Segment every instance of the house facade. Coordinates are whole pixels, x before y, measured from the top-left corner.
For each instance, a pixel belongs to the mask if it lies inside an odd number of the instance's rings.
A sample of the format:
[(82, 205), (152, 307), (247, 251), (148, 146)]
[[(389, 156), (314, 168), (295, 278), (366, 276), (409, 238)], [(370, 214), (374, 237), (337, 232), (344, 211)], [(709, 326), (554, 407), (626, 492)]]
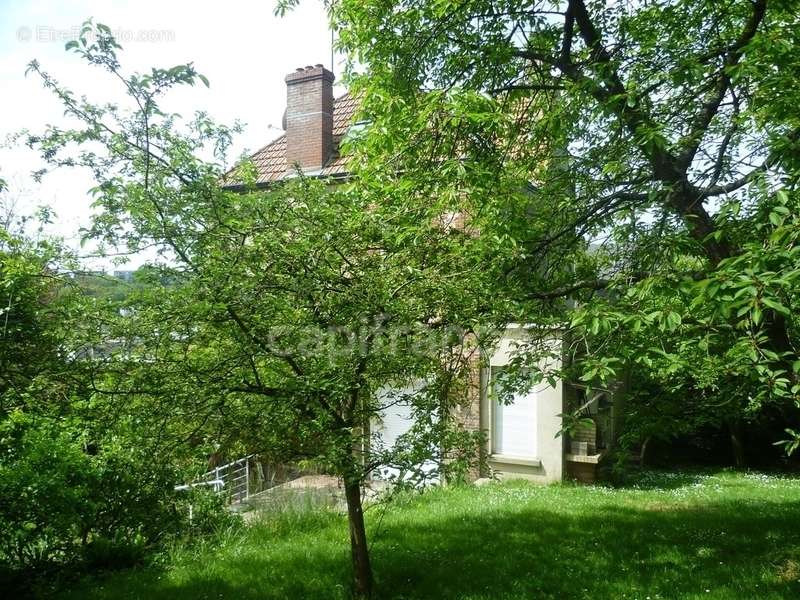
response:
[[(554, 385), (544, 382), (528, 390), (514, 394), (512, 403), (499, 401), (495, 390), (517, 347), (529, 334), (529, 328), (520, 325), (509, 327), (495, 348), (474, 360), (466, 392), (451, 415), (459, 426), (471, 431), (483, 431), (485, 438), (485, 471), (475, 475), (503, 478), (525, 478), (544, 483), (560, 481), (568, 476), (587, 481), (594, 479), (597, 465), (613, 441), (615, 416), (611, 392), (594, 393), (592, 398), (584, 399), (580, 388), (559, 380)], [(285, 77), (287, 104), (283, 122), (284, 134), (265, 145), (249, 157), (257, 172), (256, 185), (266, 186), (294, 175), (299, 167), (308, 176), (334, 180), (348, 178), (346, 158), (339, 151), (341, 142), (353, 125), (358, 103), (349, 93), (335, 99), (333, 92), (334, 75), (320, 64), (298, 69)], [(372, 424), (372, 431), (383, 444), (390, 446), (411, 427), (411, 407), (401, 402), (388, 402), (381, 418)], [(567, 436), (561, 435), (564, 413), (579, 405), (592, 422)], [(551, 355), (560, 357), (562, 340), (558, 335), (549, 340)], [(558, 358), (557, 362), (539, 366), (546, 369), (559, 368)]]

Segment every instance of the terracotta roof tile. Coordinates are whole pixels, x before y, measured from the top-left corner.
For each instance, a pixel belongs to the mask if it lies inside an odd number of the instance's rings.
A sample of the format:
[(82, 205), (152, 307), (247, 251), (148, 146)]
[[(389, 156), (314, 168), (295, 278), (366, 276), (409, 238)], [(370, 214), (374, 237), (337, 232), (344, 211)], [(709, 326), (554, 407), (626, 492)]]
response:
[(344, 135), (352, 124), (353, 118), (358, 106), (358, 99), (348, 93), (336, 99), (334, 103), (333, 126), (333, 136), (340, 136)]
[[(358, 100), (348, 93), (334, 100), (333, 126), (334, 146), (334, 154), (321, 171), (321, 175), (329, 176), (346, 174), (346, 158), (338, 155), (338, 143), (347, 132), (351, 125), (358, 105)], [(284, 134), (257, 151), (249, 157), (258, 171), (257, 184), (264, 184), (282, 179), (290, 173), (290, 167), (286, 160), (286, 138)], [(229, 178), (234, 178), (234, 169), (225, 176)], [(233, 181), (227, 185), (237, 185)]]

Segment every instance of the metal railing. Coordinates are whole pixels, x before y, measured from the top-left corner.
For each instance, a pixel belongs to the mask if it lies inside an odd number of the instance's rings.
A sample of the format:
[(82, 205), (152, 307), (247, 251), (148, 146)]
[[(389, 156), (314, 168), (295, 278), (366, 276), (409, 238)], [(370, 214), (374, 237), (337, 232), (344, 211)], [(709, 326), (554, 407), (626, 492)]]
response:
[(214, 479), (215, 480), (197, 482), (189, 484), (184, 484), (175, 486), (175, 491), (185, 491), (197, 487), (212, 487), (215, 492), (219, 492), (224, 489), (224, 483), (222, 480)]
[[(259, 492), (261, 487), (258, 483), (264, 479), (260, 464), (255, 459), (255, 455), (251, 455), (223, 465), (218, 466), (204, 474), (200, 478), (200, 483), (214, 486), (216, 492), (226, 494), (230, 503), (237, 503), (248, 499), (255, 487)], [(255, 475), (256, 482), (252, 481)]]
[(254, 495), (298, 477), (302, 473), (293, 466), (283, 465), (268, 465), (263, 462), (258, 455), (253, 454), (225, 464), (220, 465), (198, 477), (194, 482), (176, 486), (175, 490), (187, 490), (197, 487), (210, 487), (217, 493), (224, 496), (230, 504), (237, 504), (245, 501)]

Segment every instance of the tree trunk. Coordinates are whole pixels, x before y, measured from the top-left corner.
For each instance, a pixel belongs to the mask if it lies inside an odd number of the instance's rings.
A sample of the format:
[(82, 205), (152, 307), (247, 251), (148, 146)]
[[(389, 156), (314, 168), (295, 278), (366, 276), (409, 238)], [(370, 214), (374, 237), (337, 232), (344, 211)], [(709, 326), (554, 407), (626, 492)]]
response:
[(648, 445), (652, 437), (648, 436), (643, 442), (640, 449), (639, 458), (639, 463), (641, 468), (645, 468), (646, 453)]
[(743, 468), (745, 465), (745, 457), (744, 448), (741, 437), (741, 427), (739, 423), (731, 421), (728, 425), (730, 436), (734, 465), (737, 468)]
[(361, 499), (361, 488), (358, 482), (346, 482), (345, 487), (351, 543), (353, 597), (359, 600), (366, 600), (372, 597), (372, 572), (368, 550)]

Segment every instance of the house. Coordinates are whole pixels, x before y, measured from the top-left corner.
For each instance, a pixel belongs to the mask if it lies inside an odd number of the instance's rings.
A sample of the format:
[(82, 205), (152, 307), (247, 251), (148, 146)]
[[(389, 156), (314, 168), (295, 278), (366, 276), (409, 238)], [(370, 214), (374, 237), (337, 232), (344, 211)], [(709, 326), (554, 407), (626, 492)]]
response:
[[(489, 472), (478, 474), (502, 477), (522, 477), (545, 483), (559, 481), (570, 475), (583, 480), (593, 480), (598, 461), (614, 439), (614, 410), (611, 392), (596, 394), (587, 401), (579, 387), (557, 380), (553, 386), (545, 382), (529, 390), (515, 393), (512, 403), (499, 402), (494, 391), (518, 344), (528, 335), (529, 327), (510, 326), (495, 349), (481, 360), (475, 360), (468, 391), (452, 417), (466, 430), (485, 432), (486, 441), (485, 454)], [(285, 77), (287, 102), (283, 125), (285, 133), (253, 154), (251, 160), (257, 171), (256, 185), (265, 186), (293, 175), (298, 167), (308, 176), (337, 180), (348, 177), (346, 158), (339, 153), (340, 142), (355, 125), (357, 100), (348, 93), (336, 99), (333, 93), (334, 75), (320, 64), (295, 70)], [(382, 420), (371, 425), (384, 444), (393, 444), (411, 425), (409, 405), (399, 402), (388, 402)], [(579, 405), (592, 422), (573, 431), (569, 437), (561, 435), (563, 414)], [(548, 341), (554, 356), (561, 356), (561, 336), (555, 335)], [(559, 363), (541, 366), (558, 367)]]

